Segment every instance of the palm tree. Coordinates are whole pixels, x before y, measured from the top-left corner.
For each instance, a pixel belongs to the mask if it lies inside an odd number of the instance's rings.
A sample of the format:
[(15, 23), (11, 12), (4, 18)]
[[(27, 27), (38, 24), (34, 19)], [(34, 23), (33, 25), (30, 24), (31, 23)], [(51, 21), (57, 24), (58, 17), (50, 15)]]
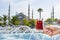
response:
[(39, 17), (41, 20), (41, 12), (43, 11), (40, 7), (37, 11), (40, 13)]
[(7, 16), (5, 15), (3, 15), (3, 20), (6, 21), (7, 20)]
[(7, 16), (5, 15), (3, 15), (4, 24), (6, 25)]

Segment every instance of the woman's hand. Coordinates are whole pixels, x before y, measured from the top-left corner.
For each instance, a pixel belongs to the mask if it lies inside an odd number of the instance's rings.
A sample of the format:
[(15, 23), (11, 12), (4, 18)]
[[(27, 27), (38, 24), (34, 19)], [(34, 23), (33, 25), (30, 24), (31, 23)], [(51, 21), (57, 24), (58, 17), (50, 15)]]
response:
[(52, 26), (48, 27), (45, 27), (43, 31), (44, 31), (44, 34), (46, 34), (50, 36), (51, 36), (55, 35), (60, 34), (60, 28), (54, 27), (50, 27)]

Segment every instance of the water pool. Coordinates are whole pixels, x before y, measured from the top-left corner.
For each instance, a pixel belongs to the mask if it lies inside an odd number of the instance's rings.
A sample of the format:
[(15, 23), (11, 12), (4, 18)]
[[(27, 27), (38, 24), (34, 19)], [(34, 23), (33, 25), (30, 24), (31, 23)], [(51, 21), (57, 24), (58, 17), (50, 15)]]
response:
[(4, 33), (0, 33), (0, 40), (60, 40), (60, 34), (52, 37), (49, 36), (41, 33), (10, 33), (6, 34)]

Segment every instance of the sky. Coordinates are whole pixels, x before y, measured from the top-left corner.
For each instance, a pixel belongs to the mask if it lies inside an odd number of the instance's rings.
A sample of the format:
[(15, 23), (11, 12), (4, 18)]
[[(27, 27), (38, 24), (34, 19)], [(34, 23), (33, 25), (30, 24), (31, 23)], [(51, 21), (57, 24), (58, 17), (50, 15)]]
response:
[[(34, 18), (34, 19), (38, 19), (39, 17), (39, 11), (38, 13), (37, 9), (42, 8), (43, 9), (42, 16), (42, 17), (44, 20), (51, 17), (52, 7), (53, 5), (54, 7), (55, 18), (56, 18), (60, 19), (60, 14), (59, 16), (60, 10), (60, 0), (0, 0), (0, 16), (5, 15), (9, 14), (8, 13), (8, 8), (10, 3), (11, 9), (11, 16), (13, 16), (21, 12), (25, 14), (27, 17), (28, 11), (28, 4), (30, 4), (30, 16), (31, 16), (32, 12), (33, 9), (34, 16), (33, 14)], [(31, 17), (30, 17), (30, 18), (31, 18)]]

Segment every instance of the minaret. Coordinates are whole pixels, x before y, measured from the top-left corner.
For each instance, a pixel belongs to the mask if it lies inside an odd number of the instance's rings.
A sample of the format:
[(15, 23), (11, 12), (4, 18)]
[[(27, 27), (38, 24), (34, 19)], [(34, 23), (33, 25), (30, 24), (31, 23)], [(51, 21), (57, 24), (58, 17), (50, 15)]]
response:
[(30, 19), (30, 4), (28, 4), (28, 19)]
[(32, 11), (32, 20), (33, 18), (33, 9)]
[(10, 22), (10, 4), (9, 4), (8, 15), (8, 19)]
[(54, 21), (54, 6), (52, 6), (52, 10), (51, 15), (52, 21)]
[(54, 5), (52, 8), (52, 17), (54, 20)]

